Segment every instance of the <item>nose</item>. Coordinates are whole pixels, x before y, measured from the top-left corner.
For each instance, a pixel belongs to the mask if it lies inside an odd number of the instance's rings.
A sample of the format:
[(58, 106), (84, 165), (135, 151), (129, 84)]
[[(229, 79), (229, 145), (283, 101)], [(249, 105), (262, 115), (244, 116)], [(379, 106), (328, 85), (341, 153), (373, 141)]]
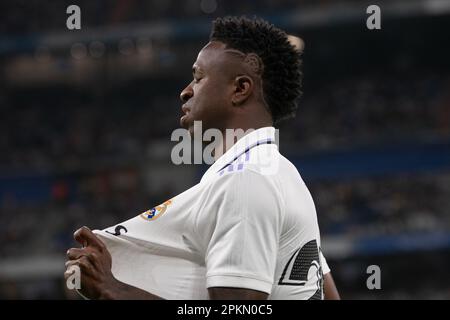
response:
[(186, 103), (193, 95), (193, 91), (190, 83), (181, 93), (180, 96), (180, 100), (184, 103)]

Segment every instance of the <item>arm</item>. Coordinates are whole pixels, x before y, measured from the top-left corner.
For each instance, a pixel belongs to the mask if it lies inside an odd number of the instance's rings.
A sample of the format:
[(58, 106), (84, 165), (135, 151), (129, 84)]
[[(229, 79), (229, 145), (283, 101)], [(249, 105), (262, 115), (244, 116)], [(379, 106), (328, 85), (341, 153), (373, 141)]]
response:
[(324, 299), (327, 300), (341, 300), (340, 296), (333, 279), (333, 278), (330, 271), (324, 275)]
[[(266, 300), (269, 294), (262, 292), (253, 290), (236, 288), (230, 288), (217, 287), (213, 288), (208, 288), (211, 300)], [(324, 275), (324, 296), (325, 300), (341, 300), (340, 296), (330, 271)]]
[(105, 290), (103, 290), (101, 296), (98, 298), (101, 300), (164, 300), (160, 297), (143, 290), (121, 282), (117, 280)]
[(210, 193), (215, 197), (206, 202), (210, 204), (201, 211), (209, 214), (208, 219), (199, 217), (198, 221), (207, 223), (200, 223), (195, 227), (202, 232), (202, 245), (205, 249), (206, 275), (206, 285), (211, 299), (267, 299), (272, 289), (278, 249), (278, 241), (281, 223), (281, 204), (277, 193), (270, 179), (256, 172), (244, 170), (240, 172), (231, 173), (220, 178), (210, 187), (215, 191)]
[[(73, 265), (79, 266), (82, 272), (81, 279), (81, 293), (85, 296), (91, 299), (124, 300), (132, 299), (135, 300), (161, 300), (162, 298), (148, 292), (122, 282), (114, 278), (111, 271), (111, 257), (105, 245), (88, 228), (84, 227), (75, 232), (74, 238), (84, 246), (83, 248), (73, 248), (68, 250), (67, 255), (69, 259), (66, 264), (67, 270)], [(269, 294), (254, 290), (235, 288), (215, 287), (208, 289), (211, 300), (266, 300)], [(72, 274), (66, 270), (65, 275), (66, 280)]]
[(211, 300), (267, 300), (268, 294), (263, 292), (254, 290), (238, 288), (214, 287), (208, 289), (209, 295)]
[[(140, 289), (123, 283), (116, 280), (116, 283), (108, 291), (104, 292), (100, 299), (115, 300), (162, 300), (162, 298)], [(268, 296), (266, 293), (253, 290), (237, 288), (228, 288), (216, 287), (208, 289), (210, 298), (212, 300), (266, 300)]]
[[(253, 290), (237, 288), (232, 288), (217, 287), (213, 288), (208, 289), (211, 300), (266, 300), (269, 294), (262, 292)], [(340, 296), (330, 271), (324, 275), (324, 300), (341, 300)]]

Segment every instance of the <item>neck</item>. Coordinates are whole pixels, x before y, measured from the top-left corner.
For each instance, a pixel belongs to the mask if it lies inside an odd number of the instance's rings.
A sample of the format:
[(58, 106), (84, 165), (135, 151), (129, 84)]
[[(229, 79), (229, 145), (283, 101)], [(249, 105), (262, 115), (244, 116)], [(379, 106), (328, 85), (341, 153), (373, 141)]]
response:
[(216, 160), (227, 151), (240, 139), (244, 136), (251, 132), (260, 128), (273, 126), (272, 120), (270, 119), (263, 121), (255, 121), (256, 119), (252, 119), (252, 121), (247, 123), (244, 119), (239, 119), (241, 120), (233, 125), (228, 127), (230, 129), (227, 133), (226, 130), (222, 130), (223, 140), (217, 146), (215, 150), (218, 151), (214, 153), (214, 159)]

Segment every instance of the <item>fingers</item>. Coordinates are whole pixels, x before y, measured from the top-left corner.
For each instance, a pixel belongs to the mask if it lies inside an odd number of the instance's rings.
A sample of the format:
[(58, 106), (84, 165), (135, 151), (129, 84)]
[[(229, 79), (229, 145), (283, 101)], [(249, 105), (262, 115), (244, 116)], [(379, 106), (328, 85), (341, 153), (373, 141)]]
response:
[(70, 260), (65, 263), (66, 269), (65, 275), (67, 273), (72, 274), (69, 272), (71, 268), (72, 270), (72, 266), (77, 266), (82, 270), (85, 272), (88, 272), (92, 270), (93, 268), (93, 266), (91, 262), (87, 256), (82, 256), (78, 259), (74, 260)]
[(86, 239), (84, 237), (84, 233), (86, 233), (88, 228), (84, 226), (75, 231), (74, 236), (73, 234), (74, 239), (84, 247), (87, 247), (88, 244)]
[(74, 234), (74, 239), (85, 247), (91, 246), (97, 248), (101, 251), (105, 250), (105, 246), (103, 242), (88, 228), (84, 226), (76, 231)]
[(99, 267), (99, 260), (100, 258), (96, 251), (92, 251), (96, 249), (89, 247), (85, 248), (72, 248), (67, 251), (67, 256), (69, 260), (66, 264), (66, 268), (67, 267), (67, 263), (72, 262), (72, 261), (81, 259), (82, 257), (86, 257), (91, 264), (97, 268)]
[(67, 270), (71, 268), (73, 265), (77, 265), (78, 263), (78, 259), (76, 260), (72, 260), (66, 261), (65, 265), (66, 269), (66, 273), (67, 271)]
[(72, 248), (67, 251), (67, 258), (70, 260), (74, 260), (78, 259), (82, 256), (86, 255), (88, 252), (83, 248), (84, 249), (76, 248)]

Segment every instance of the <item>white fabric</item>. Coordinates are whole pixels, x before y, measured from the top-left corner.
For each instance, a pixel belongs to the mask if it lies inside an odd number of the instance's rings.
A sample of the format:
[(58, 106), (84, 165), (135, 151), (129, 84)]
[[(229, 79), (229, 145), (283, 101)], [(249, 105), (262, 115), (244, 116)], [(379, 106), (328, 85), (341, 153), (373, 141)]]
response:
[(315, 207), (309, 192), (296, 168), (279, 153), (274, 141), (274, 127), (257, 129), (243, 137), (208, 169), (198, 184), (159, 206), (125, 222), (96, 233), (106, 244), (113, 258), (112, 272), (119, 280), (167, 299), (209, 299), (207, 287), (232, 287), (252, 289), (268, 293), (270, 299), (309, 299), (317, 292), (316, 297), (322, 298), (321, 287), (321, 271), (327, 263), (321, 254), (319, 259), (320, 238)]
[(331, 270), (321, 250), (320, 252), (320, 256), (321, 262), (323, 273), (324, 275), (330, 272), (331, 272)]

